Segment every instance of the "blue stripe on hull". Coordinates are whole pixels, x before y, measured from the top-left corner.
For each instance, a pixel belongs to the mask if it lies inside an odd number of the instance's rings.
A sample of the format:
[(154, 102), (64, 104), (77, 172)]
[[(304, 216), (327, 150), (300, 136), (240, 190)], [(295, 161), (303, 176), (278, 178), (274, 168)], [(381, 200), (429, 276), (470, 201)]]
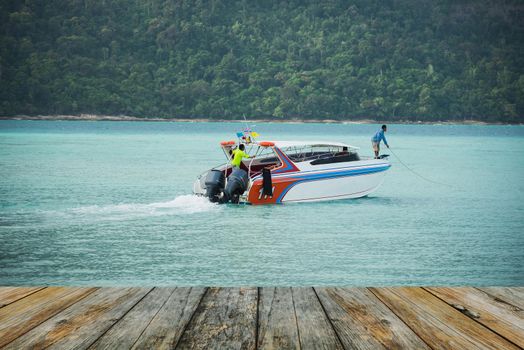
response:
[[(366, 167), (366, 169), (370, 167), (384, 166), (391, 167), (391, 165), (387, 163), (381, 163), (379, 164), (369, 164), (353, 166), (339, 167), (335, 168), (321, 169), (301, 171), (302, 170), (291, 172), (281, 173), (277, 171), (272, 173), (273, 178), (296, 177), (297, 172), (300, 175), (311, 173), (321, 173), (323, 174), (334, 170), (341, 171), (348, 171), (357, 168), (362, 168)], [(254, 181), (262, 178), (262, 175), (256, 175), (252, 180)]]
[(290, 184), (285, 188), (275, 202), (280, 204), (284, 196), (288, 193), (290, 189), (296, 185), (301, 183), (321, 180), (338, 178), (345, 177), (365, 175), (382, 172), (390, 168), (391, 165), (387, 165), (387, 166), (354, 170), (334, 172), (318, 174), (314, 174), (296, 175), (292, 177), (300, 179)]

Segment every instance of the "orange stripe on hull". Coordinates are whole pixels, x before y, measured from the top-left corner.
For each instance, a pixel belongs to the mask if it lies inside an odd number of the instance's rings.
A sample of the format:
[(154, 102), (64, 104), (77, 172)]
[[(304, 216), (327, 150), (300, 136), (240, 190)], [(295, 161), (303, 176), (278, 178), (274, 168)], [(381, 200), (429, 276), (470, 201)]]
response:
[(299, 179), (293, 178), (286, 178), (284, 179), (277, 179), (273, 180), (273, 196), (266, 196), (262, 195), (263, 185), (261, 179), (255, 181), (251, 187), (247, 198), (248, 202), (255, 205), (264, 204), (276, 204), (277, 199), (289, 185), (293, 183)]

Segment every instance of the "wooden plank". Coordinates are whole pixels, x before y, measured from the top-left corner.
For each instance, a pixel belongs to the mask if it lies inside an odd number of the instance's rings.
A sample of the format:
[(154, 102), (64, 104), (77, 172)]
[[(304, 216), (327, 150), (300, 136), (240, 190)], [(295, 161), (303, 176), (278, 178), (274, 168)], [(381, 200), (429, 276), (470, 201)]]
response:
[(293, 299), (298, 326), (301, 349), (343, 349), (343, 348), (326, 314), (323, 309), (313, 288), (292, 288)]
[(395, 288), (370, 288), (373, 292), (383, 302), (433, 349), (448, 349), (461, 348), (468, 349), (472, 348), (481, 349), (518, 349), (514, 345), (455, 309), (430, 293), (420, 288), (406, 287), (399, 287)]
[(393, 349), (406, 348), (427, 349), (426, 344), (366, 288), (315, 288), (319, 298), (344, 347), (354, 349)]
[(0, 287), (0, 308), (1, 308), (38, 291), (46, 287)]
[(4, 346), (11, 342), (22, 335), (88, 295), (96, 290), (96, 288), (77, 288), (55, 287), (47, 287), (0, 309), (0, 347)]
[(177, 346), (182, 349), (217, 349), (221, 348), (234, 349), (255, 349), (258, 292), (256, 288), (211, 288), (208, 289)]
[[(328, 349), (355, 348), (359, 349), (398, 348), (428, 348), (422, 339), (434, 349), (465, 348), (492, 349), (514, 349), (524, 346), (524, 312), (522, 308), (524, 288), (369, 288), (316, 288), (317, 293), (311, 288), (260, 288), (258, 293), (257, 288), (212, 288), (205, 294), (206, 288), (158, 288), (150, 289), (126, 288), (0, 287), (0, 302), (8, 300), (9, 304), (0, 309), (0, 345), (9, 349), (49, 347), (79, 349), (141, 348), (242, 348), (253, 349), (257, 344), (262, 348), (321, 348)], [(257, 319), (259, 324), (257, 341)]]
[(288, 287), (280, 288), (267, 287), (259, 289), (258, 320), (258, 348), (266, 349), (300, 349), (300, 343), (297, 323), (293, 301), (292, 289)]
[(8, 345), (7, 349), (34, 348), (82, 349), (86, 348), (94, 342), (149, 292), (152, 288), (104, 288), (98, 290), (70, 307), (42, 323)]
[(524, 348), (524, 311), (519, 308), (504, 302), (497, 301), (493, 296), (475, 288), (468, 287), (454, 288), (438, 287), (440, 288), (425, 288), (431, 293), (467, 316), (484, 325), (515, 344)]
[(524, 309), (524, 287), (486, 287), (482, 288), (477, 288), (495, 297), (495, 301), (504, 302), (510, 304), (520, 309)]
[(117, 348), (124, 349), (128, 349), (132, 347), (147, 326), (174, 291), (174, 288), (155, 288), (137, 304), (133, 308), (89, 348), (95, 349), (113, 349)]
[(173, 349), (177, 344), (184, 330), (189, 322), (201, 300), (205, 292), (206, 288), (176, 288), (166, 302), (155, 316), (135, 343), (132, 349)]

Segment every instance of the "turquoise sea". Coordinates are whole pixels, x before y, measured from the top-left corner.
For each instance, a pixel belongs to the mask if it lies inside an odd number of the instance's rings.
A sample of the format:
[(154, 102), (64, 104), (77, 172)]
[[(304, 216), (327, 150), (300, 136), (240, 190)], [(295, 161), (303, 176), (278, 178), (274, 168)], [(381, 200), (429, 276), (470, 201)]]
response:
[[(382, 186), (369, 197), (354, 200), (269, 206), (217, 205), (191, 195), (192, 182), (201, 172), (224, 161), (218, 142), (231, 139), (244, 126), (238, 123), (8, 121), (0, 121), (0, 285), (257, 285), (316, 285), (376, 286), (389, 285), (524, 285), (524, 126), (390, 125), (386, 136), (396, 155), (413, 170), (430, 179), (450, 186), (427, 182), (406, 169), (395, 157), (391, 157), (392, 166)], [(266, 139), (306, 139), (340, 141), (361, 147), (361, 155), (372, 155), (370, 138), (379, 125), (255, 123), (254, 128)]]

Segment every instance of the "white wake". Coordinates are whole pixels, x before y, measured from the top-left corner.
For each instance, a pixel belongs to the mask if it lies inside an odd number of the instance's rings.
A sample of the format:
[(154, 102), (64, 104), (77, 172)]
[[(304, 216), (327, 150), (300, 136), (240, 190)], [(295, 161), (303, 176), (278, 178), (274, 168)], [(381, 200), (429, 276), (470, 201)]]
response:
[(69, 211), (69, 214), (84, 216), (96, 216), (100, 219), (118, 220), (117, 219), (123, 220), (140, 217), (151, 217), (171, 215), (182, 215), (207, 212), (219, 210), (219, 206), (215, 203), (211, 203), (207, 198), (193, 195), (181, 195), (170, 201), (150, 203), (145, 204), (137, 203), (106, 205), (101, 206), (96, 205), (74, 208)]

